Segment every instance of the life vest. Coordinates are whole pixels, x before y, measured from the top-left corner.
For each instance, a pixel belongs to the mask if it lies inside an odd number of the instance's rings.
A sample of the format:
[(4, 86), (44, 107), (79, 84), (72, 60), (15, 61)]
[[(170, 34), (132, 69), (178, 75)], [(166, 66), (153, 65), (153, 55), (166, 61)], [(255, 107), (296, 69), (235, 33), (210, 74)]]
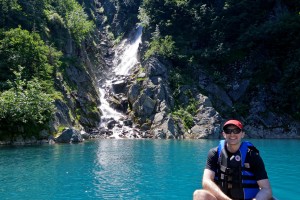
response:
[(219, 186), (223, 192), (233, 199), (253, 199), (259, 191), (259, 187), (253, 173), (249, 171), (249, 162), (245, 168), (245, 161), (248, 150), (248, 147), (254, 147), (250, 142), (246, 141), (242, 142), (242, 143), (238, 151), (229, 158), (225, 148), (225, 140), (221, 140), (218, 147), (218, 161), (219, 167), (216, 173), (215, 177), (215, 181)]

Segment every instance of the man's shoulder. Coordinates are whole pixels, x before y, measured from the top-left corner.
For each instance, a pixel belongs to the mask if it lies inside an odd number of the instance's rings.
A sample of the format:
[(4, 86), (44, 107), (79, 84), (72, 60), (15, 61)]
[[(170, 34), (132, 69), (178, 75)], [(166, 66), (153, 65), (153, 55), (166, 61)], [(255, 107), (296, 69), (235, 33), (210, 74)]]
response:
[(259, 150), (254, 146), (248, 146), (248, 154), (255, 156), (255, 155), (259, 155)]
[(208, 153), (208, 155), (212, 157), (212, 156), (216, 156), (218, 153), (218, 147), (213, 147), (215, 148), (211, 148)]
[(217, 152), (218, 150), (218, 146), (216, 147), (214, 147), (209, 150), (209, 152)]
[(246, 158), (249, 162), (259, 162), (257, 161), (261, 160), (259, 152), (259, 150), (253, 146), (249, 147), (248, 146), (248, 150)]

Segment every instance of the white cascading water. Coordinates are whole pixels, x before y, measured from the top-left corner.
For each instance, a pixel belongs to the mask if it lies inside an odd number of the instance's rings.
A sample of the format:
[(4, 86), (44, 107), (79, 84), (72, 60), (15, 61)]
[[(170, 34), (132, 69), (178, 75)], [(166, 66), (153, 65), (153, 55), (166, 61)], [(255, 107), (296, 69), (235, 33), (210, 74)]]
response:
[(138, 62), (137, 57), (138, 49), (139, 45), (141, 42), (142, 31), (142, 27), (140, 26), (139, 26), (133, 38), (129, 42), (126, 40), (123, 41), (119, 47), (120, 48), (124, 49), (124, 51), (120, 53), (122, 54), (120, 55), (116, 54), (116, 58), (114, 61), (115, 69), (112, 71), (117, 75), (119, 75), (128, 76), (130, 71), (135, 65)]
[(112, 119), (112, 118), (116, 120), (120, 120), (121, 116), (122, 117), (124, 116), (111, 107), (110, 106), (107, 100), (104, 98), (106, 93), (105, 89), (101, 88), (99, 88), (101, 98), (100, 96), (101, 105), (100, 108), (102, 112), (103, 116), (101, 117), (104, 119)]
[[(133, 38), (128, 41), (127, 39), (123, 40), (117, 49), (115, 53), (115, 57), (113, 61), (113, 65), (114, 69), (112, 71), (111, 77), (120, 76), (129, 76), (130, 71), (138, 62), (137, 55), (139, 46), (141, 42), (142, 31), (142, 27), (138, 26)], [(106, 80), (104, 85), (100, 86), (99, 90), (100, 92), (100, 103), (101, 101), (100, 109), (102, 112), (101, 123), (101, 127), (106, 128), (108, 122), (112, 120), (117, 121), (123, 123), (119, 120), (125, 117), (125, 116), (111, 107), (105, 97), (109, 94), (107, 88), (111, 88), (112, 84), (112, 80)], [(109, 138), (121, 139), (120, 134), (125, 132), (129, 132), (134, 131), (128, 127), (121, 125), (123, 126), (114, 126), (112, 130), (113, 134)]]

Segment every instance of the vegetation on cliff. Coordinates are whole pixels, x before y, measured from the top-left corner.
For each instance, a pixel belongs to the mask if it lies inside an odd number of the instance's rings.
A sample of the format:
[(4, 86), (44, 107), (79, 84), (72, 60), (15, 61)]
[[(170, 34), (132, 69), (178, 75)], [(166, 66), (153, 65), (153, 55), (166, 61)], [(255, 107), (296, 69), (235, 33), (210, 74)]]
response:
[[(9, 137), (11, 139), (20, 134), (24, 136), (29, 135), (37, 135), (41, 130), (49, 128), (48, 122), (52, 119), (55, 111), (54, 101), (58, 99), (64, 101), (63, 94), (61, 90), (60, 82), (57, 81), (70, 65), (82, 67), (82, 61), (73, 53), (79, 50), (95, 28), (94, 21), (90, 20), (84, 9), (84, 5), (75, 0), (65, 0), (61, 1), (49, 0), (2, 0), (0, 3), (0, 109), (0, 139)], [(64, 89), (72, 88), (72, 82), (68, 81), (67, 77), (64, 77)]]
[[(224, 88), (234, 80), (248, 79), (251, 83), (247, 95), (254, 95), (256, 88), (264, 86), (270, 94), (268, 105), (271, 110), (278, 113), (286, 113), (298, 120), (300, 119), (299, 105), (300, 83), (300, 51), (299, 47), (300, 39), (300, 2), (283, 0), (260, 0), (256, 1), (242, 0), (216, 0), (212, 1), (202, 0), (144, 0), (140, 10), (139, 18), (145, 26), (144, 32), (153, 34), (148, 36), (149, 47), (145, 54), (145, 59), (154, 54), (170, 58), (173, 62), (174, 70), (182, 74), (187, 74), (196, 81), (195, 73), (197, 69), (205, 70), (215, 81)], [(237, 115), (246, 115), (250, 98), (246, 95), (235, 102), (235, 109)], [(238, 73), (243, 70), (242, 74)]]

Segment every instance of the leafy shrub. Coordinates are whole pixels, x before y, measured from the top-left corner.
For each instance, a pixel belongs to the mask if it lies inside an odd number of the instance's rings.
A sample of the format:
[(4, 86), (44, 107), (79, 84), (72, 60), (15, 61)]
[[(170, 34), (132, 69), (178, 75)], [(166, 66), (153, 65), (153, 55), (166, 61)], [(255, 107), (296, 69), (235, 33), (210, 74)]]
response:
[(188, 129), (192, 128), (192, 127), (194, 124), (193, 116), (186, 110), (182, 108), (179, 109), (174, 112), (173, 111), (173, 116), (174, 116), (182, 120), (183, 124), (185, 128), (185, 129), (189, 130)]
[(94, 24), (93, 22), (88, 20), (88, 16), (84, 11), (82, 7), (77, 3), (75, 4), (74, 2), (74, 6), (73, 9), (69, 12), (68, 13), (66, 17), (67, 25), (75, 39), (75, 40), (79, 45), (86, 37), (94, 28)]
[(5, 81), (12, 78), (14, 76), (11, 70), (18, 70), (18, 66), (22, 66), (24, 68), (22, 74), (22, 78), (29, 80), (33, 77), (37, 77), (41, 80), (47, 81), (52, 80), (53, 68), (58, 67), (60, 64), (59, 58), (61, 57), (61, 52), (59, 52), (50, 46), (45, 45), (43, 41), (37, 33), (31, 33), (27, 30), (23, 30), (20, 27), (4, 32), (0, 38), (0, 81)]
[[(39, 81), (35, 77), (33, 80), (27, 81), (21, 79), (21, 72), (15, 72), (14, 73), (17, 77), (15, 81), (9, 83), (12, 87), (8, 90), (1, 93), (0, 96), (0, 129), (4, 129), (12, 131), (16, 126), (33, 127), (29, 128), (32, 130), (34, 126), (36, 131), (40, 130), (44, 127), (42, 125), (50, 119), (54, 111), (54, 107), (53, 100), (50, 95), (45, 93)], [(23, 130), (29, 134), (33, 134), (28, 130)]]
[(174, 54), (175, 48), (175, 44), (172, 38), (172, 36), (166, 36), (163, 38), (156, 38), (150, 43), (150, 47), (149, 48), (145, 54), (145, 58), (147, 59), (151, 56), (156, 54), (157, 55), (168, 57), (172, 57)]

